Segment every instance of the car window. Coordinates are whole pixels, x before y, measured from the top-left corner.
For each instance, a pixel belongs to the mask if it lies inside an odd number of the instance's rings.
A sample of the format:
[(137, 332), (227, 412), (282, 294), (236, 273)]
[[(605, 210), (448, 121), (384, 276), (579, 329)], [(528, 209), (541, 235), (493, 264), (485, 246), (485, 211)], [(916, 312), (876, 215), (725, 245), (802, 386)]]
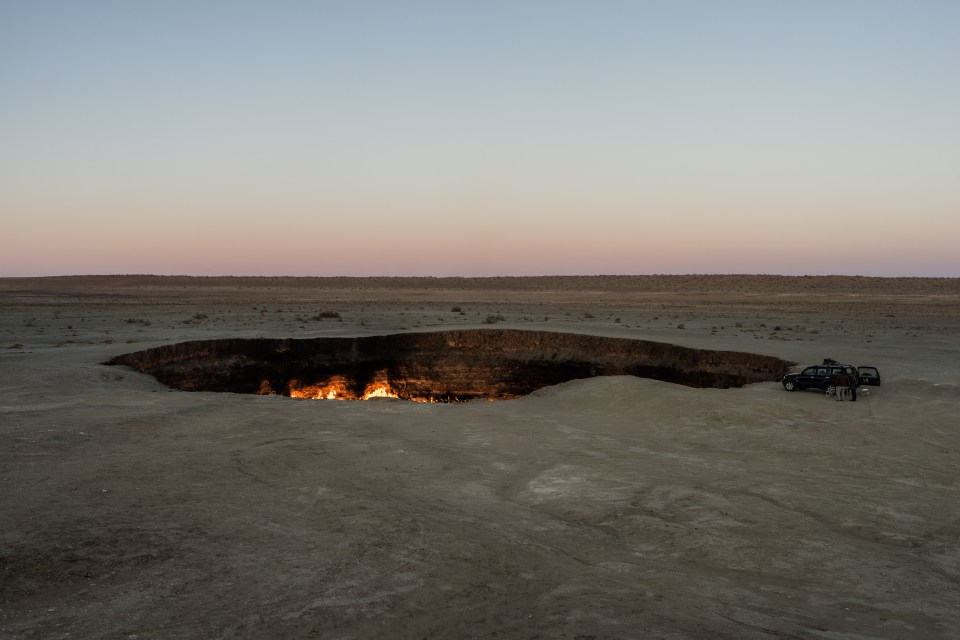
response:
[(817, 374), (815, 375), (822, 376), (826, 376), (830, 375), (829, 369), (824, 367), (825, 368), (818, 368), (817, 370)]
[(878, 373), (876, 368), (870, 367), (860, 367), (859, 370), (861, 376), (868, 377), (878, 377)]
[(810, 376), (816, 375), (816, 367), (808, 367), (802, 371), (801, 375)]

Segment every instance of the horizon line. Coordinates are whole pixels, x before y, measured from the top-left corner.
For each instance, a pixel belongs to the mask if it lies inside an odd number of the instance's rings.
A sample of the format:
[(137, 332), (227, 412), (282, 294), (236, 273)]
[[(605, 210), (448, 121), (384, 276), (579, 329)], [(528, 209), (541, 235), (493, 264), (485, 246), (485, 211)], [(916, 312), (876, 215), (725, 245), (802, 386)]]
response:
[(100, 273), (74, 274), (20, 275), (0, 275), (0, 279), (112, 278), (132, 278), (137, 277), (170, 278), (223, 279), (231, 278), (258, 279), (431, 279), (435, 280), (448, 279), (513, 279), (560, 278), (626, 278), (659, 277), (772, 277), (795, 278), (859, 278), (882, 279), (960, 279), (960, 276), (936, 275), (876, 275), (836, 273), (824, 274), (742, 273), (719, 273), (697, 272), (665, 273), (592, 273), (588, 274), (552, 273), (518, 275), (514, 274), (488, 275), (417, 275), (413, 274), (395, 275), (355, 275), (339, 274), (335, 275), (249, 274), (216, 274), (208, 275), (184, 273)]

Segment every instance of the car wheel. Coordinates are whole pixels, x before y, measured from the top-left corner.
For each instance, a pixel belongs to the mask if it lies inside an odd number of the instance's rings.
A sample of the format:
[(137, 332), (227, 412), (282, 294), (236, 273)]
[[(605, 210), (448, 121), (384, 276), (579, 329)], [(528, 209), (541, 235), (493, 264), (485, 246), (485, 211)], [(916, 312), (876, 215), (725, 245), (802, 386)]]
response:
[(786, 390), (791, 392), (797, 390), (797, 385), (795, 381), (791, 380), (783, 381), (783, 385)]
[(830, 384), (825, 388), (826, 394), (826, 395), (831, 397), (835, 396), (837, 388), (835, 384)]

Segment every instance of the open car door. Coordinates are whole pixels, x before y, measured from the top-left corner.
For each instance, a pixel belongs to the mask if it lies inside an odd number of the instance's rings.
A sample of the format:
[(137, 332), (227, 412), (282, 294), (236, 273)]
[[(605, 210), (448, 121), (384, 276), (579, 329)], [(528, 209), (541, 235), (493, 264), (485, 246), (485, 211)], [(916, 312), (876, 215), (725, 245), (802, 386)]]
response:
[(879, 386), (881, 383), (880, 375), (876, 367), (868, 366), (858, 366), (859, 380), (861, 385), (866, 385)]

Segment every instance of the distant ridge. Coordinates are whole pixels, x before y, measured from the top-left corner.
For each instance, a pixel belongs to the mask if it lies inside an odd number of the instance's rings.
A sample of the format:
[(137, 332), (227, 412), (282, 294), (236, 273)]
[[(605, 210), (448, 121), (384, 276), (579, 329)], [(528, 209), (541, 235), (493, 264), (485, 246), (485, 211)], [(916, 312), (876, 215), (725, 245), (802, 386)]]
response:
[(11, 291), (21, 289), (49, 290), (64, 286), (98, 289), (165, 288), (181, 286), (262, 288), (277, 287), (334, 289), (426, 289), (531, 291), (559, 290), (580, 291), (647, 292), (730, 292), (761, 295), (808, 294), (813, 293), (863, 295), (873, 294), (960, 295), (960, 278), (936, 277), (889, 277), (833, 275), (813, 276), (757, 275), (740, 274), (718, 275), (612, 275), (492, 276), (488, 277), (432, 276), (175, 276), (141, 274), (124, 275), (51, 276), (0, 278), (0, 290)]

